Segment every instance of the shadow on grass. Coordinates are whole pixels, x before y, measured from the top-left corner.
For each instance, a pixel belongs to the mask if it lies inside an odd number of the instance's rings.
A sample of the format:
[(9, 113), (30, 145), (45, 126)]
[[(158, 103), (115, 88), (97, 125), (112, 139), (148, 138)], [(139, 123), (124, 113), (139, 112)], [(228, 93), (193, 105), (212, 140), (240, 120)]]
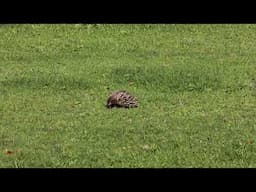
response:
[(87, 80), (82, 78), (71, 76), (66, 76), (62, 74), (37, 74), (31, 75), (33, 74), (27, 74), (29, 75), (11, 77), (7, 77), (4, 81), (0, 81), (0, 85), (1, 87), (10, 88), (14, 88), (35, 89), (47, 89), (66, 90), (79, 89), (83, 90), (86, 89), (90, 89), (92, 86)]
[(209, 68), (203, 68), (200, 66), (196, 66), (192, 68), (184, 67), (180, 66), (168, 67), (159, 66), (149, 67), (135, 67), (131, 68), (131, 66), (124, 66), (117, 68), (113, 69), (110, 76), (114, 82), (122, 84), (128, 84), (130, 83), (147, 88), (158, 88), (163, 90), (180, 91), (204, 91), (208, 89), (214, 90), (222, 87), (222, 76), (218, 72), (213, 70)]

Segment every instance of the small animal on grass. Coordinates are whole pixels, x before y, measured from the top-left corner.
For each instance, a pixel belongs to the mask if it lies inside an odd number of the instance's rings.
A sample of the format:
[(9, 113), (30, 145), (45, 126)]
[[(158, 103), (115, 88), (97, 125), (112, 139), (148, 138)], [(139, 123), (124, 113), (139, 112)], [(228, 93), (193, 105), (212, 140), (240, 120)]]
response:
[(133, 108), (138, 107), (138, 102), (136, 98), (126, 91), (124, 90), (120, 90), (122, 91), (116, 91), (112, 93), (109, 97), (107, 101), (107, 103), (106, 107), (109, 108), (117, 107), (118, 108)]

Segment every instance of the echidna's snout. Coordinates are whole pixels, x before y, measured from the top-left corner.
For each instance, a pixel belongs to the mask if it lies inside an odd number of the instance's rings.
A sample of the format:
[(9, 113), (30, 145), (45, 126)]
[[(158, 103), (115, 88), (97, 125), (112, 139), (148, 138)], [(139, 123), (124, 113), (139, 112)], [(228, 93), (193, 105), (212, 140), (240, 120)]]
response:
[(108, 103), (107, 105), (106, 103), (106, 107), (109, 108), (112, 106)]
[(107, 108), (112, 108), (112, 103), (110, 102), (109, 101), (106, 105)]

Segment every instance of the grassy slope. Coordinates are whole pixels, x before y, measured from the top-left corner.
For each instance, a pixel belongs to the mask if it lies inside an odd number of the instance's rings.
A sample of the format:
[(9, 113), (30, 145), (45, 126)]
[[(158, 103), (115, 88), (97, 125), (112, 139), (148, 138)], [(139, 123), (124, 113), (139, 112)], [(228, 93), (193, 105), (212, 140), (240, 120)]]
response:
[[(255, 137), (256, 131), (255, 117), (256, 93), (255, 65), (256, 55), (256, 25), (85, 25), (1, 25), (0, 31), (0, 167), (255, 167), (256, 143)], [(115, 89), (126, 89), (138, 97), (140, 104), (140, 108), (129, 110), (117, 109), (109, 110), (104, 107), (108, 94)], [(6, 150), (13, 151), (10, 155), (6, 155)]]

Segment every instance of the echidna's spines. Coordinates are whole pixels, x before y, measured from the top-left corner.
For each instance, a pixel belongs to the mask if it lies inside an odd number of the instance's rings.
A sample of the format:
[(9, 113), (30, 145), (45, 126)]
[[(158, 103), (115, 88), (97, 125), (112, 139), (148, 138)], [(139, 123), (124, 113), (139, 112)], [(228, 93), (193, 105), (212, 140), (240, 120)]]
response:
[(138, 103), (136, 98), (131, 95), (131, 94), (124, 90), (120, 91), (116, 91), (112, 93), (108, 99), (107, 103), (107, 107), (109, 108), (116, 107), (123, 107), (127, 108), (138, 107)]

